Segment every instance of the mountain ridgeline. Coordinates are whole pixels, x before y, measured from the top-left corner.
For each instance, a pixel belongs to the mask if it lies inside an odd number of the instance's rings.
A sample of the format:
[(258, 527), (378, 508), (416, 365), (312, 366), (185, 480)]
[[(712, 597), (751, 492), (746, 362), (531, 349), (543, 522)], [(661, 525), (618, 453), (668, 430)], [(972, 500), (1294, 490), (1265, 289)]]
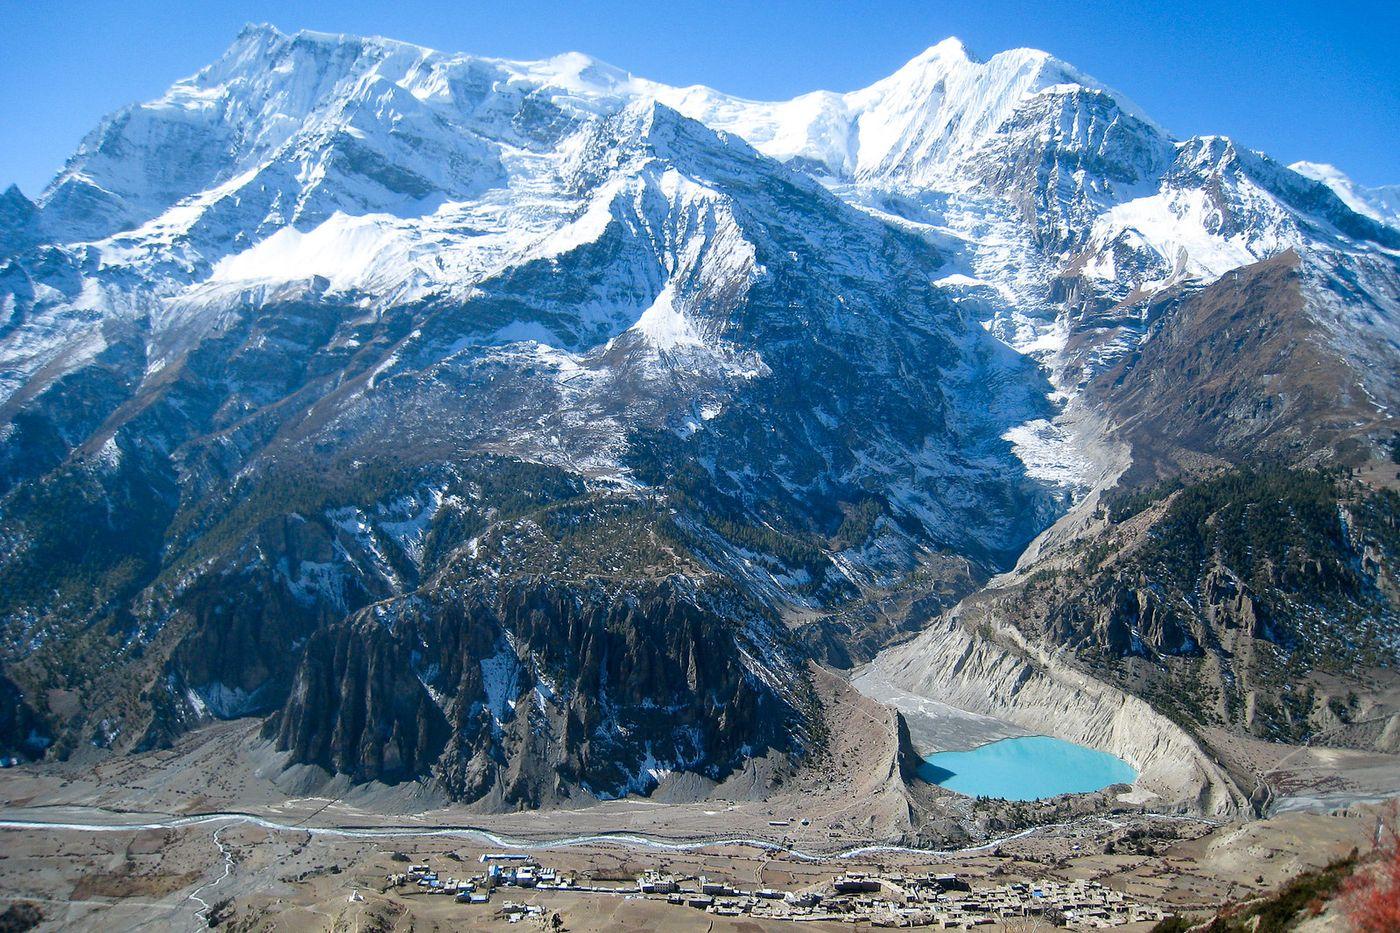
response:
[[(162, 747), (210, 721), (254, 717), (284, 763), (356, 783), (420, 781), (481, 808), (539, 807), (653, 791), (686, 776), (688, 790), (799, 766), (826, 741), (813, 664), (852, 667), (914, 631), (1020, 562), (1024, 589), (998, 611), (1020, 631), (1197, 732), (1209, 724), (1297, 741), (1366, 719), (1368, 688), (1397, 661), (1395, 406), (1400, 403), (1400, 231), (1385, 199), (1322, 165), (1290, 169), (1219, 136), (1176, 141), (1123, 96), (1044, 53), (1017, 49), (980, 62), (949, 39), (867, 89), (766, 104), (649, 82), (578, 54), (525, 63), (437, 52), (404, 43), (249, 26), (216, 63), (95, 128), (36, 202), (13, 188), (0, 197), (0, 753), (34, 759)], [(1317, 675), (1332, 686), (1278, 698), (1277, 685)], [(1089, 512), (1067, 539), (1037, 537)]]

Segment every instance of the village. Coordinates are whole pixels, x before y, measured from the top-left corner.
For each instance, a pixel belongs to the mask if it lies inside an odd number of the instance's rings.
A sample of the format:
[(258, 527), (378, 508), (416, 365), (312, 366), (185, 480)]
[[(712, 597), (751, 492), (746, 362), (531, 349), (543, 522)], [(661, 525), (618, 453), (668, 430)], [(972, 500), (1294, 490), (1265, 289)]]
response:
[(789, 892), (766, 888), (747, 890), (704, 876), (682, 876), (647, 869), (630, 883), (603, 883), (581, 879), (519, 853), (485, 853), (478, 858), (482, 869), (464, 877), (459, 867), (440, 871), (425, 862), (388, 876), (389, 887), (421, 889), (416, 893), (452, 897), (465, 906), (491, 909), (494, 916), (513, 923), (529, 917), (558, 929), (557, 916), (536, 898), (530, 904), (517, 900), (526, 892), (575, 892), (663, 901), (679, 909), (698, 910), (720, 916), (793, 921), (864, 922), (876, 927), (927, 927), (965, 930), (1020, 918), (1039, 918), (1048, 925), (1078, 929), (1098, 929), (1163, 918), (1161, 909), (1134, 903), (1122, 893), (1090, 880), (1018, 882), (975, 887), (957, 874), (913, 874), (851, 871), (836, 875), (828, 882)]

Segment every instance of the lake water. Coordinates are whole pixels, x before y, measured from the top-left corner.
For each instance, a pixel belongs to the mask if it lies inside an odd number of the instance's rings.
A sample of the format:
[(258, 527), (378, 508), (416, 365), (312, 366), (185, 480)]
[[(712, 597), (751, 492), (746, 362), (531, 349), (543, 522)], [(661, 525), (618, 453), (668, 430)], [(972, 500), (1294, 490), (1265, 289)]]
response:
[(925, 780), (966, 795), (1004, 798), (1011, 800), (1035, 800), (1068, 793), (1089, 793), (1117, 783), (1131, 783), (1138, 774), (1128, 763), (1110, 754), (1049, 737), (1032, 736), (1003, 739), (968, 751), (936, 753), (927, 757), (918, 772)]

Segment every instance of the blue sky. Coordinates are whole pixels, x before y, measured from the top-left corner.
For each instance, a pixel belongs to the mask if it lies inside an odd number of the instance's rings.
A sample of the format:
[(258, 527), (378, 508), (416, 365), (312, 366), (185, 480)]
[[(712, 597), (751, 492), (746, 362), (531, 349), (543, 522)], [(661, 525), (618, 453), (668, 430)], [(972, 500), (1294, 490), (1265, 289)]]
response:
[(980, 57), (1020, 45), (1046, 49), (1128, 95), (1176, 136), (1221, 132), (1288, 162), (1300, 159), (1333, 162), (1364, 184), (1400, 183), (1400, 2), (1305, 2), (1240, 0), (1094, 3), (1063, 0), (1017, 3), (1000, 0), (853, 0), (849, 2), (638, 2), (632, 0), (562, 3), (515, 0), (264, 2), (160, 0), (0, 0), (0, 187), (14, 181), (35, 196), (99, 117), (125, 104), (157, 96), (167, 85), (215, 58), (246, 21), (267, 21), (281, 28), (381, 34), (442, 49), (516, 58), (537, 58), (573, 49), (586, 52), (640, 75), (674, 84), (702, 83), (751, 98), (782, 98), (817, 88), (848, 90), (871, 83), (940, 39), (956, 34)]

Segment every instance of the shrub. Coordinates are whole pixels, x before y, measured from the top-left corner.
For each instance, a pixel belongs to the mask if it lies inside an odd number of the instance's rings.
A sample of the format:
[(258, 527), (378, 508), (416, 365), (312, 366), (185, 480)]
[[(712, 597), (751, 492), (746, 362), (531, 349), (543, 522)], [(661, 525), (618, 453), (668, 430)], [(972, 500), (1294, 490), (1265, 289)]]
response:
[(1392, 933), (1400, 929), (1400, 826), (1396, 825), (1400, 817), (1400, 807), (1393, 801), (1380, 818), (1376, 837), (1375, 864), (1370, 870), (1363, 870), (1354, 874), (1345, 887), (1345, 911), (1357, 933)]

